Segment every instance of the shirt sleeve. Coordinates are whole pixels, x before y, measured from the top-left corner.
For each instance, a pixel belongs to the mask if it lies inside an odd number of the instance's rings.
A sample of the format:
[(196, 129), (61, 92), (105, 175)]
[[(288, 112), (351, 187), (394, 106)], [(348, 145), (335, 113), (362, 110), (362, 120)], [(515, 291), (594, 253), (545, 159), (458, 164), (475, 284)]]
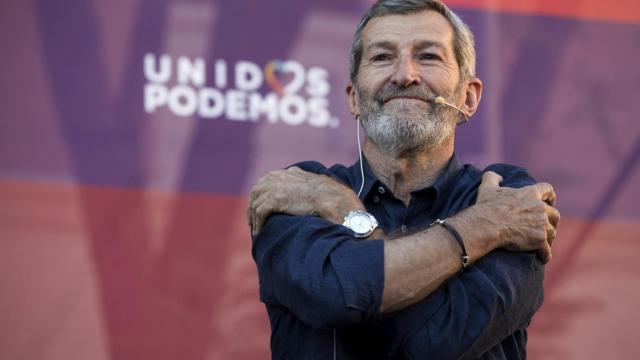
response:
[(316, 328), (330, 328), (344, 324), (368, 322), (373, 321), (377, 318), (382, 295), (384, 264), (383, 244), (381, 240), (357, 241), (346, 227), (333, 224), (321, 218), (312, 216), (294, 216), (279, 214), (270, 217), (261, 231), (253, 240), (252, 253), (258, 269), (261, 301), (285, 307), (304, 323)]
[(527, 325), (543, 300), (542, 282), (543, 278), (543, 266), (534, 253), (528, 252), (511, 252), (496, 250), (475, 263), (469, 270), (450, 279), (442, 286), (421, 302), (397, 313), (388, 320), (394, 323), (394, 328), (404, 333), (403, 352), (408, 359), (423, 358), (425, 354), (441, 359), (477, 358), (500, 342), (504, 338)]
[[(391, 315), (386, 321), (392, 325), (388, 327), (396, 341), (392, 346), (394, 352), (401, 348), (407, 359), (419, 359), (428, 354), (430, 358), (445, 359), (475, 359), (498, 344), (505, 338), (518, 330), (526, 327), (544, 300), (543, 287), (544, 267), (535, 252), (511, 252), (498, 249), (477, 261), (466, 271), (451, 278), (421, 302)], [(502, 164), (498, 164), (485, 169), (494, 171), (503, 176), (504, 180), (501, 186), (520, 187), (533, 184), (534, 180), (524, 169)]]

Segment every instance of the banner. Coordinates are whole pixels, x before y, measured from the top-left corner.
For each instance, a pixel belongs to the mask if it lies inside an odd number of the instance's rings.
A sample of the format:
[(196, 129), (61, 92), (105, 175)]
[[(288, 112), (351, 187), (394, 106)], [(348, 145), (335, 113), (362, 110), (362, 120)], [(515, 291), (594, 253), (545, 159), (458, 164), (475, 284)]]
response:
[[(349, 113), (345, 88), (349, 78), (349, 51), (356, 26), (370, 0), (295, 1), (152, 0), (124, 1), (32, 1), (8, 1), (0, 5), (0, 77), (0, 267), (0, 355), (4, 359), (268, 359), (270, 328), (264, 307), (259, 301), (257, 276), (245, 214), (250, 187), (266, 172), (304, 160), (348, 164), (357, 161), (356, 123)], [(445, 1), (470, 26), (476, 37), (478, 75), (485, 84), (480, 108), (468, 123), (457, 130), (456, 151), (463, 161), (482, 167), (500, 161), (527, 167), (536, 179), (555, 186), (562, 220), (552, 262), (546, 269), (545, 303), (530, 327), (528, 348), (531, 359), (632, 359), (640, 349), (634, 335), (640, 332), (638, 273), (640, 218), (640, 125), (635, 111), (640, 80), (640, 3), (634, 0), (482, 1)]]

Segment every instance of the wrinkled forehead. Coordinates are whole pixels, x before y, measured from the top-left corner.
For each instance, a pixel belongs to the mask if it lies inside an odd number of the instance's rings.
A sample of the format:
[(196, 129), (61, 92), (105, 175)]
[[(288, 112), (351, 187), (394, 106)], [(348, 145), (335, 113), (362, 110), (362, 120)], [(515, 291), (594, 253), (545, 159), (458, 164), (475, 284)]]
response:
[(363, 30), (362, 37), (363, 51), (366, 52), (373, 48), (382, 46), (389, 47), (428, 45), (440, 47), (447, 52), (453, 52), (453, 28), (447, 19), (439, 13), (429, 10), (417, 12), (405, 14), (394, 14), (381, 16), (373, 18), (369, 21)]

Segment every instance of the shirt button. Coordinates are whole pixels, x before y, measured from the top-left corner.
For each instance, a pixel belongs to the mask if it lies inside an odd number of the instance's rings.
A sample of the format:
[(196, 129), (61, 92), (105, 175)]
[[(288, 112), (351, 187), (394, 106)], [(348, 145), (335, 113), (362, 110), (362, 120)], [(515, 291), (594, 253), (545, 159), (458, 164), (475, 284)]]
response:
[(406, 225), (402, 224), (401, 227), (401, 231), (402, 233), (406, 233), (407, 232), (407, 228)]
[(379, 186), (378, 188), (378, 192), (381, 194), (384, 194), (385, 192), (385, 188), (383, 186)]
[(375, 197), (374, 195), (372, 199), (374, 203), (378, 204), (380, 202), (380, 198), (376, 195)]

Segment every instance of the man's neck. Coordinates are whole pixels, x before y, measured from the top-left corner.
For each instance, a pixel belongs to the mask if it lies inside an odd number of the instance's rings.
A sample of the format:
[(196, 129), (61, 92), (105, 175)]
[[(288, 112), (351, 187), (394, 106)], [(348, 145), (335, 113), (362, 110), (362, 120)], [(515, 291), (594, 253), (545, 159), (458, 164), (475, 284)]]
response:
[(442, 173), (453, 155), (454, 147), (454, 140), (452, 136), (437, 147), (420, 151), (412, 151), (394, 156), (382, 152), (370, 139), (366, 139), (364, 147), (364, 153), (371, 168), (375, 175), (390, 189), (394, 196), (408, 206), (412, 192), (432, 185)]

